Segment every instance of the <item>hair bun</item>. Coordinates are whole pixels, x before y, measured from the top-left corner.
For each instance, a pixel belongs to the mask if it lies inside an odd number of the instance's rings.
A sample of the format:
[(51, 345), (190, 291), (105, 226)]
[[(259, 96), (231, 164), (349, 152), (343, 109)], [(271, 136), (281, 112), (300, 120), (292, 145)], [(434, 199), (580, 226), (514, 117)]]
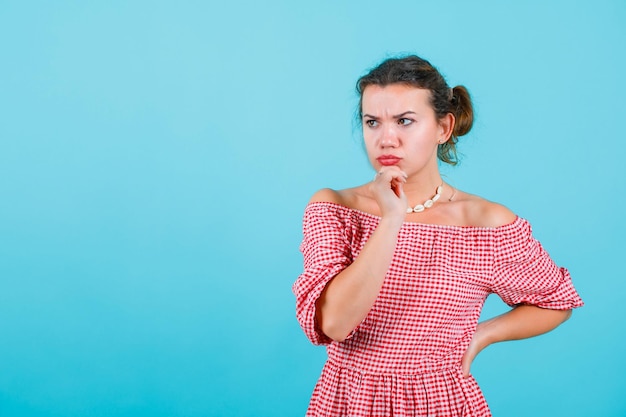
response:
[(473, 125), (473, 108), (470, 95), (467, 89), (463, 85), (453, 87), (452, 92), (452, 98), (451, 102), (456, 120), (454, 129), (453, 136), (458, 137), (465, 135), (470, 131)]

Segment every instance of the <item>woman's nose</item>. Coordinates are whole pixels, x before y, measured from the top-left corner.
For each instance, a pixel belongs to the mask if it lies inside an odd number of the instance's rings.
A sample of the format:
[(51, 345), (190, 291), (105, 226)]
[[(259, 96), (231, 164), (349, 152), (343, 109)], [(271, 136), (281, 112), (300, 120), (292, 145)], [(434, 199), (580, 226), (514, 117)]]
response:
[(382, 131), (381, 141), (380, 143), (382, 147), (396, 147), (399, 143), (397, 134), (396, 129), (392, 126), (386, 126)]

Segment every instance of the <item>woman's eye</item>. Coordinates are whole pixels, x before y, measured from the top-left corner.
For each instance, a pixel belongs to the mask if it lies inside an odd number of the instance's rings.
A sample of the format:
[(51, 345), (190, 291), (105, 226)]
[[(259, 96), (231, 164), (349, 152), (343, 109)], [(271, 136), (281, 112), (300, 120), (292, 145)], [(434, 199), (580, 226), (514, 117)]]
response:
[(413, 121), (410, 119), (406, 118), (402, 118), (398, 120), (398, 124), (405, 126), (406, 126), (412, 123)]
[(376, 120), (375, 120), (369, 119), (371, 120), (367, 120), (366, 123), (369, 127), (376, 127), (378, 123)]

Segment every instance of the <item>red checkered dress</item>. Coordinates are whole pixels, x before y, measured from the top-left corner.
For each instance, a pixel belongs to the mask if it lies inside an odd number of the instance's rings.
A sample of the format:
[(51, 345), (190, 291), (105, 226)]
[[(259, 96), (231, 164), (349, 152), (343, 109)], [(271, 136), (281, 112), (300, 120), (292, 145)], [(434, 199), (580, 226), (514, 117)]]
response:
[(475, 380), (461, 376), (460, 361), (474, 333), (483, 304), (490, 293), (497, 293), (508, 305), (529, 304), (552, 309), (569, 309), (583, 305), (566, 269), (557, 267), (532, 235), (530, 224), (519, 216), (513, 223), (495, 228), (434, 225), (405, 222), (399, 233), (397, 247), (382, 288), (369, 314), (344, 342), (333, 342), (318, 329), (315, 320), (315, 303), (328, 282), (355, 259), (379, 223), (379, 217), (332, 203), (319, 202), (309, 204), (305, 211), (303, 225), (304, 237), (301, 247), (304, 258), (304, 270), (293, 286), (297, 301), (297, 317), (305, 333), (314, 344), (327, 344), (328, 359), (313, 393), (307, 416), (395, 416), (482, 417), (492, 415)]

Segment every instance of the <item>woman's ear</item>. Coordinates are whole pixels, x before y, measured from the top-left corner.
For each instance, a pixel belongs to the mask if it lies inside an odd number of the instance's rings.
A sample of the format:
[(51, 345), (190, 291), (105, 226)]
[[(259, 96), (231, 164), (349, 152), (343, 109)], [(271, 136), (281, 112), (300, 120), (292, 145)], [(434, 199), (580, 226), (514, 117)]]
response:
[(452, 134), (454, 128), (455, 122), (455, 116), (451, 113), (447, 113), (444, 117), (439, 120), (440, 131), (439, 129), (440, 136), (438, 140), (440, 144), (447, 142), (450, 138)]

